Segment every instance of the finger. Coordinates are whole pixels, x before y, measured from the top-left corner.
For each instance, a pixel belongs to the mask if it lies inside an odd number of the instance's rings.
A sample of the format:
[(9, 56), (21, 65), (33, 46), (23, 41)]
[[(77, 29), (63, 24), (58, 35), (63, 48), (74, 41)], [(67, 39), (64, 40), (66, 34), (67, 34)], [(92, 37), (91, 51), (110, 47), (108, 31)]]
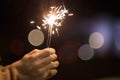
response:
[(50, 54), (54, 54), (56, 52), (54, 48), (47, 48), (45, 49), (50, 51)]
[(34, 67), (38, 69), (39, 68), (43, 67), (49, 64), (58, 57), (57, 56), (56, 54), (53, 54), (48, 57), (41, 59), (36, 60), (34, 63)]
[[(49, 64), (45, 66), (40, 68), (38, 68), (38, 69), (34, 67), (32, 70), (32, 71), (33, 72), (32, 75), (39, 75), (40, 74), (42, 75), (43, 74), (44, 77), (47, 77), (48, 74), (50, 70), (50, 71), (53, 70), (54, 68), (57, 68), (59, 64), (59, 62), (58, 61), (52, 62)], [(36, 74), (37, 73), (37, 74)], [(43, 73), (44, 73), (44, 74)]]
[(59, 62), (57, 61), (53, 61), (55, 62), (52, 62), (47, 65), (43, 67), (37, 69), (41, 69), (45, 71), (49, 71), (51, 69), (57, 68), (59, 64)]
[(55, 69), (51, 69), (53, 70), (50, 70), (48, 74), (47, 79), (49, 79), (57, 74), (57, 70)]
[(50, 51), (46, 49), (40, 50), (36, 49), (31, 52), (31, 56), (36, 59), (40, 59), (50, 56)]
[(59, 62), (57, 61), (53, 61), (55, 62), (52, 62), (44, 67), (46, 70), (53, 69), (53, 68), (57, 68), (59, 66)]
[(57, 59), (57, 55), (55, 54), (53, 54), (48, 57), (41, 59), (40, 65), (41, 64), (48, 64), (52, 62), (50, 61), (53, 61)]

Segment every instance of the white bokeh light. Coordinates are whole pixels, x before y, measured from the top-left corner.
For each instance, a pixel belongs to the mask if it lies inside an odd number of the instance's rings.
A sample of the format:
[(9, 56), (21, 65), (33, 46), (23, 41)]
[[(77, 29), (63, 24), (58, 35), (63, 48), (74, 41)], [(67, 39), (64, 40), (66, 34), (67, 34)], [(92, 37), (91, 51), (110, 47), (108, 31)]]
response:
[(91, 34), (89, 38), (89, 43), (92, 48), (97, 49), (101, 48), (103, 46), (104, 42), (104, 38), (102, 34), (98, 32), (95, 32)]
[(78, 51), (78, 55), (80, 59), (85, 60), (89, 60), (93, 58), (94, 54), (94, 49), (89, 46), (89, 44), (85, 44), (81, 46)]
[(37, 29), (35, 29), (31, 31), (30, 32), (28, 36), (28, 40), (30, 43), (31, 44), (34, 46), (38, 46), (42, 44), (44, 41), (44, 36), (43, 32)]
[[(91, 35), (96, 32), (99, 34), (97, 34), (98, 36), (98, 40), (97, 38), (95, 43), (94, 41), (96, 40), (93, 40), (94, 45), (94, 48), (93, 46), (91, 43), (89, 43), (91, 47), (92, 47), (95, 49), (97, 49), (96, 52), (97, 53), (101, 56), (102, 56), (106, 55), (108, 50), (111, 48), (113, 37), (112, 38), (113, 34), (113, 27), (112, 29), (113, 24), (110, 16), (108, 15), (100, 14), (98, 17), (98, 15), (93, 19), (95, 20), (92, 20), (90, 31), (89, 35), (90, 34)], [(96, 44), (97, 47), (95, 47)]]

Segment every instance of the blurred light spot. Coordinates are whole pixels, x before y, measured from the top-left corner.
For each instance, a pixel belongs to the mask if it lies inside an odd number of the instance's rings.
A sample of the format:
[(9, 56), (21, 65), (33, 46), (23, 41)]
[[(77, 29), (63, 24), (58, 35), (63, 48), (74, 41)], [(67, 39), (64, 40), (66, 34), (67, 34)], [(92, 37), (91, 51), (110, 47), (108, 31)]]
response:
[(58, 51), (58, 58), (61, 63), (66, 64), (70, 64), (75, 62), (77, 57), (78, 46), (79, 44), (75, 42), (68, 42), (66, 43), (62, 46), (61, 47)]
[(81, 46), (78, 51), (78, 55), (80, 59), (85, 60), (90, 60), (94, 55), (94, 49), (89, 46), (89, 44), (85, 44)]
[[(96, 50), (97, 52), (95, 53), (99, 53), (99, 55), (103, 56), (107, 54), (107, 51), (111, 48), (112, 42), (112, 34), (113, 30), (112, 32), (113, 29), (110, 27), (113, 25), (110, 18), (107, 16), (105, 15), (101, 16), (103, 15), (96, 17), (96, 19), (92, 21), (91, 25), (92, 23), (90, 30), (91, 30), (90, 33), (97, 32), (98, 32), (99, 37), (97, 38), (101, 40), (98, 40), (94, 43), (94, 47), (92, 48), (96, 47), (94, 48), (98, 50)], [(98, 43), (96, 42), (98, 41)], [(91, 44), (90, 45), (91, 47)]]
[(28, 36), (28, 39), (30, 43), (34, 46), (38, 46), (42, 44), (44, 40), (44, 36), (43, 32), (37, 29), (35, 29), (31, 31), (30, 32)]
[(30, 21), (30, 24), (34, 24), (36, 22), (34, 21)]
[(104, 43), (104, 38), (102, 34), (98, 32), (95, 32), (91, 34), (89, 38), (89, 43), (92, 48), (97, 49), (102, 47)]
[(12, 53), (16, 55), (20, 55), (24, 53), (24, 47), (25, 49), (24, 43), (20, 40), (13, 40), (10, 45), (10, 49)]

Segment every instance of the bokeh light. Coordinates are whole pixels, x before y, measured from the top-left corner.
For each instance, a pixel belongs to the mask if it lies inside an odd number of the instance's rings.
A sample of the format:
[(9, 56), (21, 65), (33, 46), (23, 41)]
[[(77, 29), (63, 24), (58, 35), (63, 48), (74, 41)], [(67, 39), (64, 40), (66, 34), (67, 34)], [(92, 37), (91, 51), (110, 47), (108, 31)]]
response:
[(104, 38), (102, 34), (98, 32), (95, 32), (91, 34), (89, 38), (89, 43), (92, 48), (97, 49), (101, 48), (103, 46), (104, 42)]
[(41, 45), (44, 41), (44, 36), (43, 32), (37, 29), (33, 29), (32, 32), (31, 30), (28, 36), (28, 41), (29, 41), (31, 45), (36, 46), (37, 46)]
[[(95, 37), (99, 39), (96, 39), (96, 43), (95, 41), (94, 44), (95, 49), (98, 49), (96, 51), (98, 52), (95, 52), (100, 54), (98, 55), (103, 55), (101, 56), (108, 54), (106, 52), (109, 50), (112, 44), (112, 31), (113, 33), (111, 26), (112, 28), (113, 23), (110, 21), (112, 20), (109, 16), (103, 15), (98, 15), (98, 16), (93, 19), (95, 20), (92, 20), (90, 32), (91, 33), (97, 32), (96, 36), (97, 35), (99, 35)], [(91, 46), (91, 41), (90, 44)]]
[(89, 44), (85, 44), (81, 46), (78, 51), (78, 55), (81, 60), (89, 60), (93, 58), (94, 54), (94, 49), (89, 46)]

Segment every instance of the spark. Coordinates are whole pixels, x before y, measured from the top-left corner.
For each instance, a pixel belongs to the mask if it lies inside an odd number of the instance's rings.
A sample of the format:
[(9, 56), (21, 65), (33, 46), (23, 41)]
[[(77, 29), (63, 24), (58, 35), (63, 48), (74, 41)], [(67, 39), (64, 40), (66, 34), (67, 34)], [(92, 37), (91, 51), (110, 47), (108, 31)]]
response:
[(47, 43), (48, 47), (50, 46), (52, 34), (55, 34), (55, 31), (59, 36), (59, 32), (58, 29), (61, 25), (62, 27), (62, 23), (65, 18), (65, 17), (68, 13), (68, 11), (65, 7), (65, 5), (61, 5), (57, 7), (54, 6), (50, 7), (50, 10), (48, 14), (44, 16), (43, 17), (43, 21), (42, 19), (43, 23), (42, 26), (46, 29), (48, 29), (48, 39)]
[(71, 13), (69, 14), (67, 15), (69, 16), (73, 16), (75, 14)]
[(45, 18), (43, 20), (43, 24), (41, 25), (46, 26), (53, 26), (51, 27), (56, 26), (58, 27), (59, 25), (60, 27), (63, 21), (64, 18), (65, 20), (65, 16), (68, 12), (68, 10), (66, 10), (65, 6), (62, 6), (62, 5), (58, 7), (50, 7), (50, 9), (51, 9), (47, 15), (47, 16), (42, 17)]
[(34, 24), (36, 22), (34, 21), (30, 21), (30, 24)]
[(37, 27), (36, 25), (37, 29), (41, 30), (41, 27), (37, 25)]

